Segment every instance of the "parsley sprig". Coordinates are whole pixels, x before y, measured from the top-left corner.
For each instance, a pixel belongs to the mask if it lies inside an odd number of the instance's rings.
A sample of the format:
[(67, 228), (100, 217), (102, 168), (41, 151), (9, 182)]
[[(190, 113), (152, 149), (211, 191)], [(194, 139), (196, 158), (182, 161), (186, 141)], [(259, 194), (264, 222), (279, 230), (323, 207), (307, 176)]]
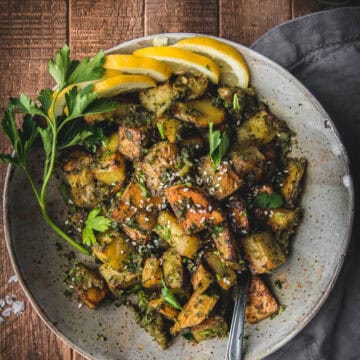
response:
[[(106, 62), (102, 51), (92, 58), (86, 58), (81, 61), (71, 60), (69, 47), (66, 45), (57, 52), (54, 60), (50, 60), (48, 66), (49, 72), (57, 84), (56, 90), (46, 89), (41, 90), (37, 98), (38, 104), (21, 92), (18, 99), (10, 99), (1, 124), (1, 129), (11, 143), (13, 150), (13, 154), (0, 154), (0, 162), (13, 164), (18, 166), (25, 172), (45, 220), (50, 227), (58, 234), (77, 249), (85, 254), (89, 254), (88, 250), (81, 245), (55, 224), (48, 214), (46, 198), (48, 185), (54, 170), (56, 156), (59, 150), (65, 148), (76, 145), (94, 145), (102, 135), (85, 125), (79, 125), (78, 119), (86, 115), (105, 112), (115, 109), (116, 103), (107, 99), (99, 99), (98, 93), (93, 91), (93, 85), (81, 86), (76, 84), (93, 81), (101, 78), (105, 70), (102, 65)], [(38, 136), (42, 139), (45, 156), (43, 167), (43, 177), (39, 188), (35, 183), (27, 163), (28, 154)], [(65, 104), (67, 108), (67, 114), (56, 115), (54, 110), (60, 93), (67, 87), (65, 98)], [(15, 117), (16, 111), (24, 114), (21, 129), (17, 128)], [(45, 120), (46, 125), (40, 125), (36, 118), (41, 118)]]
[(99, 208), (95, 208), (89, 212), (87, 219), (85, 222), (85, 226), (82, 231), (82, 239), (83, 243), (89, 246), (93, 245), (97, 242), (94, 231), (103, 232), (109, 229), (111, 223), (110, 219), (100, 215), (101, 209)]
[(209, 139), (210, 157), (212, 161), (215, 170), (217, 169), (223, 157), (226, 153), (229, 146), (229, 138), (227, 133), (225, 130), (222, 134), (219, 130), (213, 131), (213, 124), (211, 121), (209, 124)]

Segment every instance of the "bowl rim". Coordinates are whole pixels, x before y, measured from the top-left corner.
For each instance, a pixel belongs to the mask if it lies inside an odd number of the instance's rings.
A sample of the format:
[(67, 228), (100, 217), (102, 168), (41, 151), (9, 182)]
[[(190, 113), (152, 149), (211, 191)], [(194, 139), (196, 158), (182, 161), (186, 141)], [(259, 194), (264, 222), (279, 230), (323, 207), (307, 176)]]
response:
[[(331, 277), (326, 288), (322, 293), (318, 302), (308, 313), (293, 329), (278, 342), (258, 356), (256, 359), (261, 359), (274, 353), (299, 334), (318, 312), (329, 296), (334, 286), (342, 268), (343, 263), (348, 250), (352, 233), (355, 205), (355, 197), (353, 179), (348, 155), (345, 146), (342, 146), (342, 154), (345, 167), (349, 181), (347, 188), (349, 199), (348, 208), (349, 214), (346, 235), (343, 240), (344, 247), (339, 257)], [(11, 164), (7, 166), (3, 190), (3, 204), (2, 202), (4, 236), (10, 260), (18, 280), (27, 298), (38, 315), (50, 330), (63, 341), (74, 349), (84, 357), (91, 360), (95, 358), (71, 340), (61, 331), (56, 326), (37, 302), (26, 282), (23, 278), (12, 243), (10, 230), (11, 226), (11, 220), (8, 208), (9, 201), (8, 192), (15, 165)], [(253, 52), (262, 61), (266, 62), (278, 71), (284, 77), (292, 81), (294, 85), (311, 99), (313, 104), (330, 123), (335, 136), (340, 144), (343, 145), (340, 134), (331, 118), (314, 95), (293, 75), (280, 65), (258, 52), (248, 47), (233, 41), (222, 38), (218, 36), (196, 33), (188, 33), (181, 32), (177, 33), (163, 33), (144, 36), (123, 42), (103, 52), (106, 54), (114, 52), (142, 41), (148, 41), (158, 37), (181, 38), (187, 38), (197, 36), (208, 37), (221, 41), (246, 52)]]

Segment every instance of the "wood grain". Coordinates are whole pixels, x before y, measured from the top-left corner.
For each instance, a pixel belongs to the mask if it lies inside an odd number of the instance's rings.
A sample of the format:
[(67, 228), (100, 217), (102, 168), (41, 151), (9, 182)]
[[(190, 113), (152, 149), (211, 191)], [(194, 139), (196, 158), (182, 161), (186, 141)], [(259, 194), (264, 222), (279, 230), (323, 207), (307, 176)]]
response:
[(218, 0), (209, 0), (205, 1), (201, 0), (181, 0), (177, 1), (169, 0), (160, 1), (156, 0), (145, 0), (145, 35), (169, 32), (188, 32), (209, 34), (214, 35), (218, 35)]
[[(30, 0), (0, 0), (0, 111), (2, 112), (9, 96), (16, 96), (20, 90), (34, 98), (39, 89), (53, 84), (47, 73), (47, 61), (65, 42), (69, 43), (75, 56), (92, 55), (101, 48), (105, 49), (125, 40), (149, 34), (164, 32), (195, 32), (219, 35), (248, 45), (272, 27), (288, 19), (321, 9), (314, 0), (261, 0), (257, 1), (239, 0), (181, 0), (177, 1), (167, 0)], [(10, 293), (14, 293), (18, 299), (26, 301), (26, 310), (23, 315), (10, 317), (0, 327), (0, 360), (40, 360), (46, 359), (85, 360), (48, 330), (27, 301), (18, 283), (7, 283), (13, 272), (5, 246), (3, 230), (0, 228), (0, 299)], [(9, 147), (4, 137), (0, 134), (0, 151), (4, 151)], [(4, 167), (0, 167), (1, 190), (4, 178)]]
[(219, 0), (219, 32), (220, 36), (240, 43), (245, 45), (249, 45), (254, 42), (257, 38), (276, 25), (291, 18), (291, 5), (289, 0), (263, 0), (259, 1), (237, 0)]
[(118, 44), (123, 41), (143, 36), (144, 32), (144, 4), (143, 0), (105, 0), (95, 0), (91, 1), (83, 0), (69, 0), (69, 26), (70, 46), (75, 57), (92, 56), (101, 49), (106, 49)]

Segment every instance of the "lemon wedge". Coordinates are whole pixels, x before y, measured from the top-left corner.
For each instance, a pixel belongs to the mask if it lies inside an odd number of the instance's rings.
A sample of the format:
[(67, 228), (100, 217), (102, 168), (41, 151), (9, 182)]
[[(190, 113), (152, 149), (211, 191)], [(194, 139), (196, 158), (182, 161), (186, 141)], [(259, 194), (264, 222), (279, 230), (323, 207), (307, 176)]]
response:
[(123, 74), (124, 73), (118, 70), (108, 69), (106, 69), (101, 79), (107, 79), (113, 77), (118, 76)]
[(152, 87), (156, 87), (156, 83), (151, 77), (144, 75), (121, 75), (110, 78), (102, 80), (94, 84), (94, 91), (98, 92), (100, 97), (112, 97), (122, 93), (135, 91)]
[(179, 49), (190, 51), (209, 57), (220, 67), (220, 83), (223, 84), (233, 86), (239, 86), (243, 88), (249, 87), (248, 86), (250, 78), (250, 73), (246, 62), (242, 54), (234, 47), (212, 38), (204, 37), (192, 37), (181, 40), (175, 44), (173, 46)]
[(124, 73), (133, 74), (140, 74), (149, 76), (159, 82), (163, 82), (167, 80), (171, 75), (171, 70), (169, 66), (164, 62), (147, 57), (141, 57), (132, 55), (118, 54), (114, 54), (112, 55), (107, 55), (105, 63), (103, 68), (114, 70), (118, 70)]
[(133, 55), (137, 56), (148, 57), (166, 62), (170, 67), (173, 73), (177, 74), (188, 71), (195, 73), (202, 74), (208, 77), (213, 83), (218, 83), (220, 71), (215, 62), (208, 58), (182, 49), (169, 46), (158, 46), (156, 47), (149, 47), (136, 50)]

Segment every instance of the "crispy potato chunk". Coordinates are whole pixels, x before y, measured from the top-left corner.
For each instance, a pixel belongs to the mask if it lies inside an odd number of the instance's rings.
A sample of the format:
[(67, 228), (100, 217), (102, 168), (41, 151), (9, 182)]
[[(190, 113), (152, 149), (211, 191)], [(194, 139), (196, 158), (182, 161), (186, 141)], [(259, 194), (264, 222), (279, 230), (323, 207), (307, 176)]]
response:
[(83, 264), (77, 264), (69, 273), (70, 280), (73, 284), (79, 301), (80, 302), (86, 305), (91, 309), (95, 309), (105, 297), (107, 293), (104, 280), (94, 271), (90, 269)]
[(112, 218), (121, 224), (124, 231), (132, 240), (144, 243), (150, 240), (151, 231), (154, 227), (156, 225), (158, 212), (158, 208), (161, 202), (161, 199), (154, 197), (146, 197), (140, 185), (133, 180), (125, 189), (117, 203), (115, 208), (112, 213)]
[(200, 342), (206, 340), (217, 337), (218, 338), (227, 336), (228, 330), (228, 326), (226, 322), (223, 317), (216, 315), (205, 320), (201, 323), (191, 328), (191, 332), (194, 337), (196, 342)]
[(185, 256), (189, 258), (193, 258), (197, 252), (200, 245), (199, 239), (194, 235), (189, 235), (185, 234), (183, 230), (177, 221), (176, 217), (172, 215), (169, 211), (162, 211), (159, 215), (158, 220), (158, 224), (154, 230), (159, 236), (167, 241), (181, 256)]
[(224, 221), (224, 216), (218, 209), (214, 209), (205, 193), (200, 189), (192, 186), (180, 185), (176, 185), (165, 189), (165, 195), (181, 225), (185, 233), (196, 233), (206, 228), (209, 224), (216, 225)]
[(199, 167), (198, 168), (198, 172), (202, 179), (204, 184), (209, 188), (209, 193), (217, 199), (221, 200), (229, 196), (243, 186), (243, 182), (227, 162), (223, 161), (220, 163), (217, 169), (215, 169), (209, 155), (200, 159)]
[(295, 210), (276, 208), (278, 209), (270, 209), (272, 210), (258, 208), (255, 213), (258, 218), (264, 219), (267, 225), (275, 232), (287, 230), (292, 228), (297, 225), (300, 215), (300, 209), (293, 209)]
[(260, 232), (249, 235), (243, 239), (242, 246), (243, 244), (244, 253), (247, 260), (252, 273), (257, 274), (265, 273), (275, 269), (281, 265), (286, 261), (286, 257), (282, 250), (280, 246), (274, 238), (271, 232), (263, 231), (265, 232)]
[(217, 107), (213, 104), (211, 99), (205, 98), (206, 99), (196, 100), (190, 101), (185, 103), (177, 101), (174, 103), (171, 109), (174, 116), (179, 119), (200, 128), (207, 128), (211, 121), (215, 126), (220, 124), (225, 121), (226, 114), (224, 109)]
[(181, 132), (184, 126), (184, 123), (178, 119), (162, 115), (162, 116), (157, 118), (157, 123), (163, 124), (162, 125), (164, 129), (164, 133), (165, 137), (170, 143), (174, 143), (180, 140), (181, 140)]
[(212, 273), (207, 270), (204, 265), (200, 263), (197, 267), (195, 272), (192, 274), (191, 281), (194, 291), (197, 291), (198, 293), (202, 293), (206, 291), (213, 282), (214, 281), (214, 277)]
[(217, 252), (212, 251), (208, 251), (204, 253), (204, 258), (209, 267), (215, 275), (218, 283), (224, 290), (228, 290), (237, 283), (237, 277), (236, 273), (233, 268), (226, 264), (224, 260), (219, 256)]
[(179, 94), (174, 88), (172, 84), (167, 82), (154, 88), (144, 90), (140, 91), (139, 96), (139, 100), (141, 105), (147, 110), (155, 113), (159, 115), (163, 114), (165, 111), (169, 109), (173, 101), (177, 98)]
[(132, 161), (138, 160), (142, 158), (144, 146), (146, 145), (147, 139), (147, 129), (128, 127), (130, 126), (119, 126), (118, 133), (119, 141), (118, 148), (119, 152), (127, 158)]
[(278, 312), (279, 310), (279, 305), (278, 303), (265, 284), (259, 277), (255, 276), (256, 277), (252, 277), (248, 290), (246, 309), (245, 315), (247, 322), (253, 324), (258, 322)]
[(197, 292), (194, 292), (188, 301), (184, 306), (182, 311), (179, 314), (177, 320), (174, 325), (170, 330), (171, 334), (173, 335), (177, 334), (180, 330), (185, 328), (194, 326), (199, 324), (206, 319), (211, 312), (215, 306), (218, 300), (218, 296), (212, 296), (205, 294), (201, 294)]
[(119, 290), (123, 290), (127, 289), (136, 284), (139, 278), (139, 274), (134, 272), (126, 271), (119, 272), (115, 270), (107, 264), (104, 264), (99, 267), (99, 271), (101, 275), (105, 280), (110, 291), (116, 296), (117, 296)]
[(97, 236), (98, 243), (92, 246), (92, 252), (99, 260), (108, 265), (117, 271), (123, 271), (125, 267), (128, 262), (128, 257), (133, 253), (133, 248), (122, 233), (113, 230), (101, 233)]
[(163, 193), (165, 186), (172, 183), (176, 177), (178, 169), (180, 166), (180, 160), (178, 148), (175, 144), (163, 141), (153, 145), (144, 158), (142, 162), (137, 165), (137, 170), (142, 173), (146, 183), (147, 188), (155, 195), (158, 195)]
[(260, 145), (266, 144), (270, 142), (274, 139), (277, 134), (277, 129), (274, 122), (275, 117), (264, 110), (258, 112), (249, 119), (244, 122), (239, 128), (237, 132), (237, 139), (240, 144), (244, 144), (253, 143)]
[(99, 181), (107, 185), (117, 185), (120, 187), (123, 185), (126, 179), (126, 170), (125, 159), (120, 153), (111, 151), (103, 151), (100, 156), (96, 164), (92, 170), (94, 177)]
[(155, 257), (150, 257), (145, 260), (145, 261), (142, 274), (142, 285), (146, 288), (160, 288), (161, 286), (161, 281), (162, 273), (159, 259)]
[(227, 224), (225, 223), (216, 226), (212, 232), (211, 236), (221, 257), (230, 265), (234, 266), (239, 269), (241, 268), (239, 262), (239, 249), (236, 241)]
[(154, 309), (169, 320), (176, 321), (177, 317), (178, 317), (179, 311), (173, 307), (165, 303), (163, 298), (161, 296), (160, 298), (154, 299), (149, 301), (148, 303), (150, 307)]
[(231, 226), (233, 230), (237, 233), (247, 233), (250, 228), (248, 215), (245, 202), (241, 197), (237, 196), (232, 196), (229, 200), (226, 205), (228, 209), (228, 214), (230, 221)]
[(174, 88), (180, 93), (185, 100), (194, 100), (200, 98), (204, 94), (207, 89), (208, 85), (208, 80), (206, 76), (202, 75), (183, 74), (178, 76), (174, 84)]
[(97, 206), (99, 202), (97, 195), (95, 181), (93, 174), (90, 167), (93, 162), (92, 156), (83, 152), (77, 151), (71, 152), (71, 154), (69, 159), (64, 163), (63, 167), (65, 172), (65, 176), (71, 190), (71, 198), (75, 205), (79, 207), (89, 208), (93, 208)]
[(185, 274), (184, 269), (182, 263), (182, 259), (181, 255), (179, 255), (175, 249), (171, 248), (165, 252), (162, 256), (162, 266), (164, 277), (165, 282), (168, 287), (172, 289), (180, 289), (184, 287), (186, 278), (185, 279)]
[(306, 159), (302, 158), (297, 159), (288, 159), (288, 161), (284, 172), (286, 175), (283, 181), (281, 188), (281, 193), (285, 199), (286, 203), (289, 207), (294, 207), (298, 198), (299, 194), (301, 191), (301, 182), (305, 173), (306, 165)]
[(252, 145), (246, 146), (236, 145), (232, 147), (230, 152), (230, 156), (234, 169), (239, 176), (245, 177), (249, 181), (250, 179), (252, 183), (260, 181), (264, 174), (264, 170), (265, 156), (259, 151), (258, 147)]

